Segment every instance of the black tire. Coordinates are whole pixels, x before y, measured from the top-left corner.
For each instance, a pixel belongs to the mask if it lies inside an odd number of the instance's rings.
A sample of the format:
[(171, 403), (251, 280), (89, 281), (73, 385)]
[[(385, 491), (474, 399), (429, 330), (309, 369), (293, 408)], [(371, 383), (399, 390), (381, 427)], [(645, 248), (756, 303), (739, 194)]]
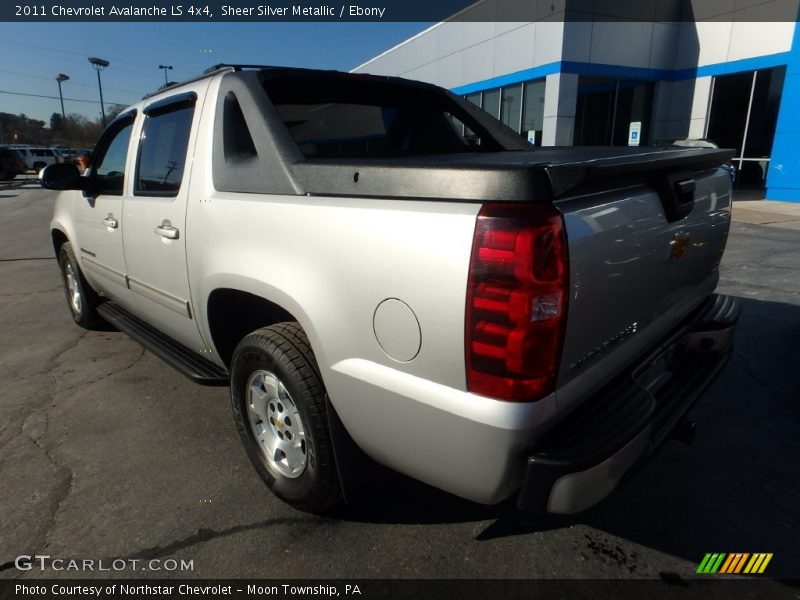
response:
[[(262, 479), (274, 494), (299, 510), (315, 513), (321, 512), (337, 503), (341, 495), (325, 405), (325, 391), (314, 356), (304, 332), (297, 322), (287, 322), (260, 329), (246, 336), (237, 346), (233, 355), (231, 369), (231, 397), (234, 420), (248, 456)], [(262, 425), (251, 424), (251, 413), (248, 409), (249, 395), (248, 383), (254, 385), (264, 373), (275, 376), (288, 394), (284, 403), (293, 407), (282, 407), (280, 401), (276, 403), (279, 409), (289, 411), (295, 408), (304, 432), (304, 464), (300, 472), (290, 477), (280, 472), (281, 466), (270, 460), (267, 451), (257, 439), (256, 427), (268, 428), (269, 424), (261, 420)], [(288, 418), (273, 424), (272, 432), (288, 425)]]
[[(86, 329), (104, 329), (106, 324), (95, 310), (100, 303), (101, 299), (88, 283), (81, 272), (73, 251), (69, 242), (64, 242), (59, 251), (58, 260), (68, 307), (75, 323)], [(80, 296), (80, 303), (74, 303), (69, 280), (70, 272), (74, 280), (73, 285)]]

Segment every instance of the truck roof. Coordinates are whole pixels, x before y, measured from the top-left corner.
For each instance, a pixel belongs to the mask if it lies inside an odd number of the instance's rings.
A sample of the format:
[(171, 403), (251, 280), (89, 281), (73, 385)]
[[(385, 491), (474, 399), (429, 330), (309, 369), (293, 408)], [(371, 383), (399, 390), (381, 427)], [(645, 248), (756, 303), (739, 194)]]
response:
[(344, 72), (343, 71), (269, 65), (241, 64), (231, 64), (221, 63), (208, 68), (200, 75), (175, 83), (166, 84), (155, 91), (145, 95), (142, 99), (148, 99), (169, 90), (173, 90), (183, 85), (214, 76), (222, 73), (249, 70), (260, 70), (268, 78), (278, 77), (304, 79), (337, 79), (355, 81), (373, 81), (430, 90), (442, 90), (438, 86), (428, 83), (391, 76)]

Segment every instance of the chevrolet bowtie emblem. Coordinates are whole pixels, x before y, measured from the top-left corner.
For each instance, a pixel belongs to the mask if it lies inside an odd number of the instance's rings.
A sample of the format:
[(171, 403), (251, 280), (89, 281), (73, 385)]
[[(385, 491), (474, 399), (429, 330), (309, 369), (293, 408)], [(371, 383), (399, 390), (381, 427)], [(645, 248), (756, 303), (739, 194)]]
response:
[(675, 233), (673, 238), (669, 244), (667, 256), (667, 261), (677, 261), (685, 252), (689, 246), (690, 237), (689, 233), (681, 231), (676, 233)]

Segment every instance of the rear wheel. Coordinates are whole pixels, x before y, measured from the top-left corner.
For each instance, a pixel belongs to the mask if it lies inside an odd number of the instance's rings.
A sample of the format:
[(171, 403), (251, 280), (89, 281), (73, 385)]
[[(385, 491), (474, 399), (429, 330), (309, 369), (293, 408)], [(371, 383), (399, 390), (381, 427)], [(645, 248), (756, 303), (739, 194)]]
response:
[(87, 329), (99, 329), (104, 325), (102, 318), (96, 313), (96, 308), (100, 302), (100, 298), (83, 277), (70, 244), (66, 242), (60, 248), (58, 260), (68, 306), (74, 321), (80, 326)]
[(255, 331), (244, 338), (235, 348), (231, 371), (231, 395), (234, 420), (250, 460), (265, 483), (278, 497), (298, 509), (310, 512), (321, 512), (339, 501), (340, 491), (325, 407), (325, 392), (314, 357), (302, 328), (296, 323), (282, 323)]

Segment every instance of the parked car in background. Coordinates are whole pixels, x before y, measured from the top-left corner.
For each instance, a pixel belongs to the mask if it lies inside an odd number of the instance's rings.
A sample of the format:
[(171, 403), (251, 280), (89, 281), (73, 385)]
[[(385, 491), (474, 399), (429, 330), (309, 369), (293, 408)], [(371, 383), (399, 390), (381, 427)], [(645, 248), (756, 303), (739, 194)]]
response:
[(74, 163), (78, 155), (78, 151), (73, 149), (61, 149), (61, 155), (63, 159), (63, 162), (68, 163)]
[(26, 166), (26, 170), (33, 168), (33, 156), (30, 151), (29, 147), (15, 146), (10, 146), (10, 148), (16, 151), (22, 158)]
[(60, 147), (51, 147), (48, 149), (53, 151), (57, 163), (62, 163), (67, 162), (64, 155), (64, 149)]
[(0, 150), (0, 180), (6, 180), (15, 178), (19, 174), (25, 173), (27, 166), (21, 154), (14, 149), (2, 147)]
[(33, 157), (32, 160), (32, 167), (36, 172), (47, 166), (61, 162), (57, 156), (54, 150), (47, 148), (32, 148), (30, 151)]
[(19, 152), (25, 162), (27, 169), (38, 171), (46, 166), (62, 162), (59, 157), (53, 149), (34, 146), (15, 145), (10, 147), (15, 151)]

